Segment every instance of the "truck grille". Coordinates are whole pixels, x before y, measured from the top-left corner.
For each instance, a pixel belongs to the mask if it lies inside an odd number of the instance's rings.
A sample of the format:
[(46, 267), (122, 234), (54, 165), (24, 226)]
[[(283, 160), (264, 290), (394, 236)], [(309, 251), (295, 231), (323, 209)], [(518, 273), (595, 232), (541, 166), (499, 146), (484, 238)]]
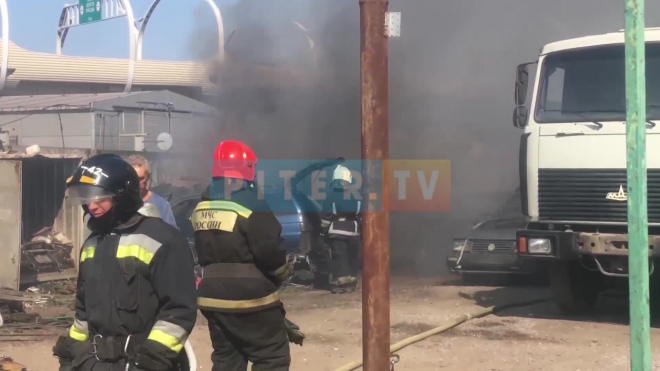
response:
[[(474, 240), (470, 241), (471, 245), (471, 252), (474, 253), (502, 254), (510, 254), (515, 252), (515, 240), (508, 241), (496, 240)], [(494, 250), (490, 252), (488, 248), (490, 244), (494, 245)]]
[[(605, 198), (610, 193), (618, 194), (622, 186), (626, 193), (627, 177), (626, 169), (539, 169), (539, 187), (538, 191), (539, 203), (539, 218), (543, 220), (620, 222), (627, 222), (627, 202)], [(650, 223), (660, 223), (660, 169), (649, 169), (647, 174), (648, 219)]]

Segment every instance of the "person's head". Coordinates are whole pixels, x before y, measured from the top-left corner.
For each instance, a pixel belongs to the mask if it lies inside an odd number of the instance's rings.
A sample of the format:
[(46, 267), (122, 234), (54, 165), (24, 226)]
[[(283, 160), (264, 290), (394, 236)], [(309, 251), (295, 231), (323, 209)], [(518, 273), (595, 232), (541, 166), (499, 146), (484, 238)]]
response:
[(147, 159), (140, 155), (131, 155), (128, 160), (135, 170), (138, 176), (139, 181), (140, 191), (143, 196), (147, 194), (148, 190), (148, 186), (151, 175), (149, 165)]
[(140, 197), (138, 176), (132, 166), (117, 155), (109, 154), (102, 154), (90, 158), (79, 166), (67, 181), (67, 198), (82, 205), (83, 209), (91, 215), (97, 229), (111, 228), (128, 220), (135, 215), (143, 204), (141, 195)]
[(241, 142), (235, 141), (224, 141), (217, 146), (213, 157), (212, 178), (216, 179), (221, 178), (227, 178), (253, 182), (255, 177), (255, 170), (258, 160), (256, 156), (250, 147)]
[(333, 173), (332, 182), (332, 188), (339, 189), (345, 189), (349, 187), (352, 182), (352, 175), (349, 169), (343, 166), (339, 165), (335, 169)]

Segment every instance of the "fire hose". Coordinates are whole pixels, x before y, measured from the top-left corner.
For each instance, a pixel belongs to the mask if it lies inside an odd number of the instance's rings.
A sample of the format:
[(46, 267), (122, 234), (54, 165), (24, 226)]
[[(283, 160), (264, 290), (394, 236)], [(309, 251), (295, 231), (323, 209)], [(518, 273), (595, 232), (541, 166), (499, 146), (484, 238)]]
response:
[[(481, 310), (471, 314), (465, 314), (443, 325), (403, 340), (394, 344), (390, 348), (390, 354), (391, 354), (413, 344), (426, 339), (432, 336), (442, 333), (470, 320), (487, 316), (510, 308), (527, 306), (551, 300), (549, 299), (537, 299), (526, 301), (506, 304), (498, 306), (492, 306)], [(363, 361), (361, 360), (349, 363), (335, 370), (336, 371), (351, 371), (359, 369), (363, 365)]]

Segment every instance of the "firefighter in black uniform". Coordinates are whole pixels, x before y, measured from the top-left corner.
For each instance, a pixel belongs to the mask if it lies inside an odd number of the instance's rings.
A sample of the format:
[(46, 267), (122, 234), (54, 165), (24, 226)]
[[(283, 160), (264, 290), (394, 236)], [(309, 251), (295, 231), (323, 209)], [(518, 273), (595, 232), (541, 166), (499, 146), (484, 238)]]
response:
[(353, 199), (349, 191), (352, 181), (351, 171), (339, 164), (333, 173), (333, 179), (331, 185), (331, 190), (324, 201), (321, 214), (325, 237), (325, 247), (330, 269), (330, 285), (332, 293), (342, 293), (353, 292), (357, 285), (357, 276), (360, 269), (361, 229), (361, 220), (360, 215), (361, 201)]
[(278, 288), (290, 273), (290, 266), (287, 262), (286, 251), (281, 235), (281, 225), (265, 202), (259, 198), (254, 184), (256, 157), (250, 148), (242, 143), (233, 141), (226, 141), (219, 144), (215, 151), (212, 172), (213, 180), (203, 195), (191, 218), (195, 232), (195, 242), (199, 263), (203, 268), (201, 281), (198, 288), (198, 305), (207, 319), (213, 348), (213, 371), (232, 371), (247, 370), (248, 361), (252, 362), (254, 371), (270, 370), (274, 371), (289, 370), (290, 360), (289, 340), (285, 323), (285, 312), (279, 297)]
[(137, 212), (144, 205), (140, 195), (138, 177), (132, 166), (116, 155), (105, 154), (95, 156), (84, 162), (67, 181), (68, 199), (82, 203), (83, 210), (90, 215), (88, 226), (92, 232), (81, 248), (74, 323), (66, 337), (60, 337), (53, 349), (54, 355), (60, 359), (60, 371), (179, 371), (186, 361), (183, 348), (196, 320), (196, 301), (192, 254), (185, 239), (180, 232), (159, 218), (148, 217)]

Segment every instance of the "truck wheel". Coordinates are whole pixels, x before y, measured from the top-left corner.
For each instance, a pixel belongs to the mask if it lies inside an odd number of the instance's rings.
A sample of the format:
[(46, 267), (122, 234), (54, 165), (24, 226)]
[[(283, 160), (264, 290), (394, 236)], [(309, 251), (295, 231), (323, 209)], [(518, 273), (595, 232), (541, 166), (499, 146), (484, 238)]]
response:
[(551, 265), (548, 271), (550, 283), (555, 303), (563, 314), (570, 315), (584, 314), (593, 309), (597, 300), (600, 289), (600, 274), (591, 272), (585, 269), (577, 262), (572, 261), (570, 262), (557, 262)]

